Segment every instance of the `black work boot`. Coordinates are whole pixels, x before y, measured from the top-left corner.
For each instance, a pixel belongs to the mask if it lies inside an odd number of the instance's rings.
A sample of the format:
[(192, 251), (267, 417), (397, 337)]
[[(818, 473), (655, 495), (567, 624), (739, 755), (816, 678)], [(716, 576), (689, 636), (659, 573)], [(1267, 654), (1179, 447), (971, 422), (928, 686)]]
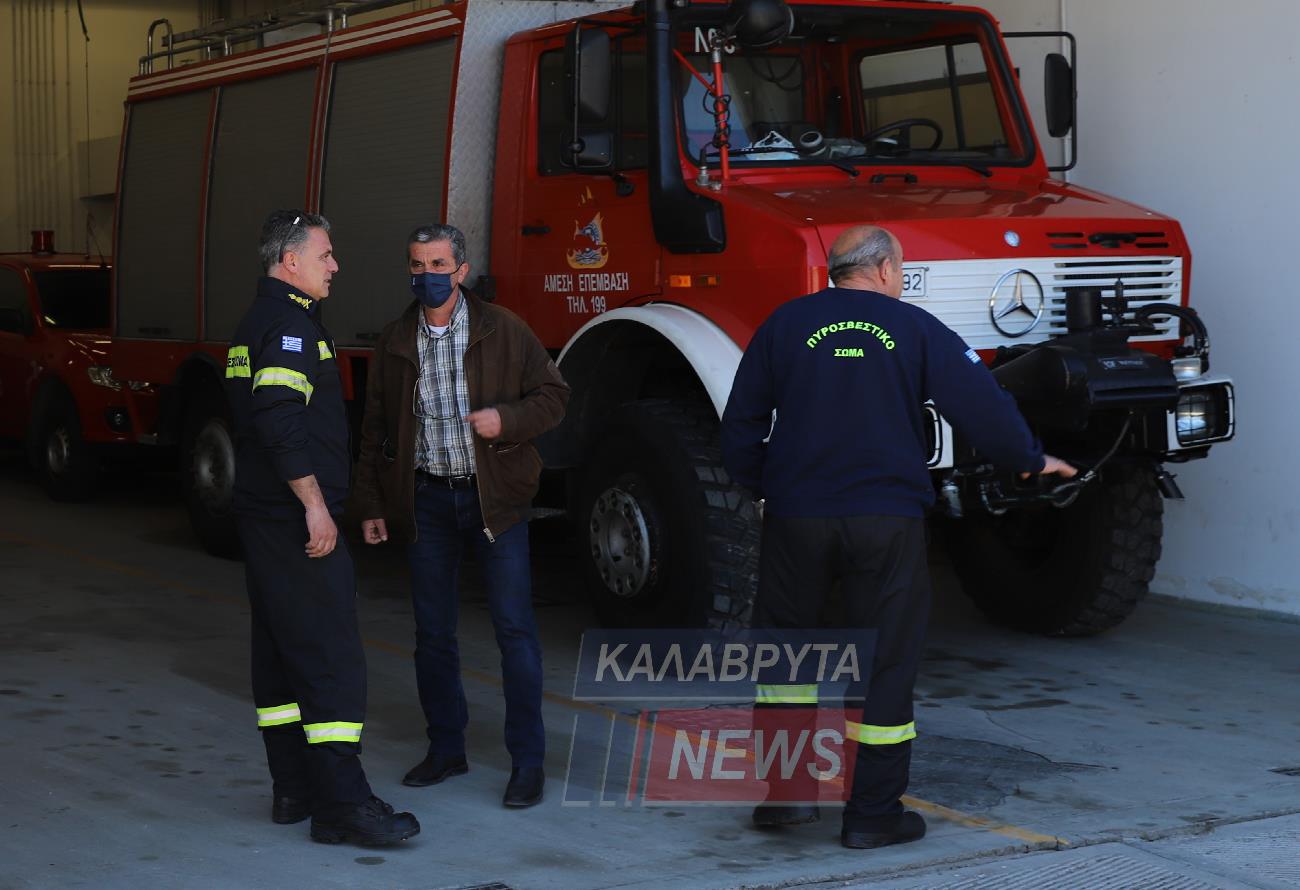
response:
[(312, 841), (331, 844), (349, 842), (364, 846), (383, 846), (395, 844), (419, 833), (420, 827), (415, 817), (407, 812), (395, 813), (392, 806), (373, 796), (363, 804), (325, 806), (313, 816), (311, 826)]
[(278, 824), (293, 824), (303, 821), (312, 815), (313, 805), (311, 800), (297, 797), (278, 795), (273, 798), (272, 821)]
[(402, 784), (413, 787), (422, 787), (440, 783), (448, 778), (468, 773), (468, 764), (465, 755), (453, 755), (429, 753), (421, 762), (407, 772), (402, 780)]
[(541, 767), (518, 767), (513, 769), (503, 797), (503, 805), (510, 808), (523, 808), (533, 806), (542, 800), (544, 792), (544, 773)]
[(755, 807), (752, 816), (753, 823), (756, 827), (763, 828), (781, 827), (815, 823), (820, 820), (820, 812), (818, 806), (785, 804), (763, 804)]
[(920, 814), (912, 811), (906, 811), (895, 816), (856, 820), (846, 819), (842, 827), (841, 839), (843, 846), (855, 849), (868, 849), (910, 842), (924, 837), (926, 830), (926, 822)]

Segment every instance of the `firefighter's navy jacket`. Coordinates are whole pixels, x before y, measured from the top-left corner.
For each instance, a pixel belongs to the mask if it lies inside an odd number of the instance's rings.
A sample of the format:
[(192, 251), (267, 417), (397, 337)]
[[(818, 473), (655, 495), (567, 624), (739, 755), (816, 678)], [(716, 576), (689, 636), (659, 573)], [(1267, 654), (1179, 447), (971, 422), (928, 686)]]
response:
[(934, 492), (928, 469), (922, 403), (931, 398), (943, 416), (983, 455), (1007, 470), (1037, 472), (1045, 465), (1042, 451), (1011, 398), (958, 335), (923, 309), (873, 291), (828, 288), (781, 305), (757, 330), (741, 361), (722, 422), (722, 445), (725, 464), (733, 479), (766, 498), (766, 509), (774, 515), (799, 516), (895, 515), (920, 517), (933, 502)]
[(316, 318), (318, 304), (278, 278), (259, 278), (257, 297), (237, 328), (227, 356), (226, 381), (235, 430), (237, 450), (234, 507), (236, 514), (285, 519), (302, 518), (304, 508), (287, 483), (314, 474), (331, 514), (342, 514), (351, 472), (349, 430), (333, 340)]

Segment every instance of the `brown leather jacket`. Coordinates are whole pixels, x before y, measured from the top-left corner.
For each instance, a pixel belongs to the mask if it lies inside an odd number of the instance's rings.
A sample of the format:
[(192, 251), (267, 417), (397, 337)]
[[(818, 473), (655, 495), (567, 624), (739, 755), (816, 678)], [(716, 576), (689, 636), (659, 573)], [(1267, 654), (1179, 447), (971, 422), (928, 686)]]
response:
[[(528, 326), (511, 311), (484, 302), (462, 291), (460, 299), (468, 299), (470, 329), (464, 364), (471, 410), (495, 406), (501, 417), (501, 435), (490, 442), (474, 436), (476, 474), (484, 525), (493, 538), (525, 518), (536, 492), (543, 461), (530, 441), (560, 423), (570, 392), (553, 361)], [(422, 313), (416, 301), (381, 332), (369, 371), (359, 460), (353, 494), (355, 515), (363, 519), (385, 518), (391, 540), (414, 541), (417, 535), (414, 515), (415, 455), (419, 421), (413, 413), (413, 396), (419, 373), (417, 335)]]

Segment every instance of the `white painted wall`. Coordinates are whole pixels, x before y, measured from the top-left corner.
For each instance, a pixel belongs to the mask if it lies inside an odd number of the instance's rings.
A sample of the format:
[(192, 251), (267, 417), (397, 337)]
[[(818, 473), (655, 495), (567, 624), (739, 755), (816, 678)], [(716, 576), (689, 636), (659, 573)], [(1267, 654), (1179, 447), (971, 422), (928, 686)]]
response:
[[(1300, 614), (1300, 489), (1292, 462), (1300, 421), (1290, 374), (1300, 338), (1300, 311), (1291, 268), (1298, 255), (1293, 217), (1300, 199), (1300, 127), (1295, 90), (1300, 80), (1300, 4), (1292, 0), (1247, 0), (1233, 4), (1204, 0), (989, 0), (983, 3), (1009, 29), (1056, 28), (1064, 8), (1064, 26), (1079, 38), (1080, 163), (1069, 179), (1168, 213), (1181, 221), (1193, 250), (1191, 299), (1210, 327), (1214, 369), (1233, 375), (1237, 384), (1238, 438), (1215, 449), (1208, 460), (1174, 469), (1188, 500), (1166, 503), (1165, 549), (1153, 590), (1193, 599)], [(1027, 83), (1041, 78), (1041, 61), (1013, 46)]]

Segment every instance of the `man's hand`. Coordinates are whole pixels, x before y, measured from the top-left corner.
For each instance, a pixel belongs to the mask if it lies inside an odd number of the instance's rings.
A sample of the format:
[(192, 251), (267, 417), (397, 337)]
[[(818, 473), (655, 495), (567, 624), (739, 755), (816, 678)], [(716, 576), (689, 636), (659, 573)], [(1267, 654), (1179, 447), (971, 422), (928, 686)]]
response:
[[(1064, 478), (1071, 478), (1077, 475), (1077, 469), (1070, 464), (1049, 454), (1044, 454), (1045, 464), (1043, 469), (1039, 471), (1039, 475), (1056, 474)], [(1032, 475), (1031, 473), (1021, 473), (1020, 478), (1025, 479)]]
[(362, 530), (365, 543), (370, 544), (376, 544), (384, 542), (388, 539), (388, 535), (386, 527), (386, 520), (382, 518), (368, 519), (362, 521)]
[(307, 508), (306, 513), (306, 520), (309, 533), (309, 540), (306, 546), (306, 554), (311, 558), (319, 558), (329, 555), (335, 548), (337, 541), (337, 528), (327, 508), (323, 504)]
[(475, 433), (485, 440), (491, 440), (497, 438), (501, 433), (501, 420), (499, 412), (494, 408), (485, 408), (470, 413), (465, 418), (470, 424)]

